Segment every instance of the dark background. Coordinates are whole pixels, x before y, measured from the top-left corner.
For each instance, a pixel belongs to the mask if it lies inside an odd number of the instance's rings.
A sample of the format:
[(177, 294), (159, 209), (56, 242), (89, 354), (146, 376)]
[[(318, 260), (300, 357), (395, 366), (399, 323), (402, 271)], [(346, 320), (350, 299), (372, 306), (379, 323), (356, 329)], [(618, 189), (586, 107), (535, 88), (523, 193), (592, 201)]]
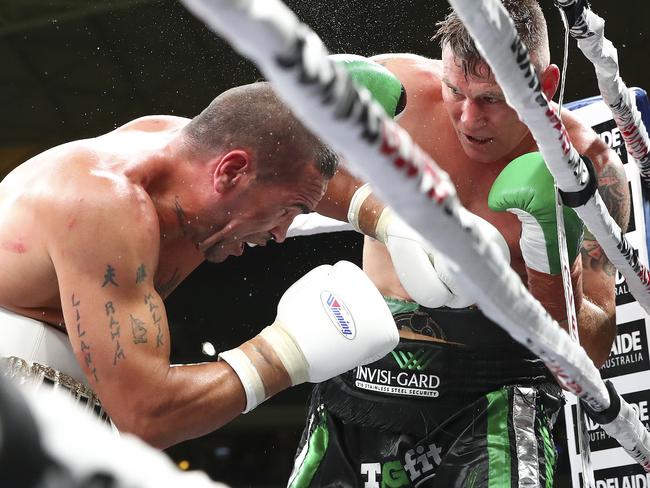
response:
[[(133, 118), (147, 114), (195, 115), (223, 90), (261, 78), (256, 69), (190, 15), (176, 1), (120, 0), (99, 2), (67, 0), (0, 0), (0, 177), (21, 162), (44, 149), (60, 143), (109, 131)], [(346, 259), (360, 263), (361, 239), (355, 233), (290, 239), (285, 244), (247, 250), (243, 258), (231, 258), (221, 265), (203, 265), (166, 301), (171, 325), (173, 363), (209, 361), (201, 352), (201, 343), (211, 341), (218, 352), (238, 345), (274, 320), (276, 301), (291, 283), (315, 265)], [(309, 386), (301, 386), (283, 393), (213, 434), (169, 449), (170, 455), (235, 486), (285, 486), (302, 427)], [(443, 17), (448, 5), (440, 0), (318, 0), (313, 2), (291, 0), (286, 3), (320, 35), (331, 51), (370, 55), (385, 52), (409, 52), (439, 58), (439, 47), (429, 40), (436, 22)], [(648, 68), (646, 27), (650, 6), (647, 0), (608, 1), (592, 1), (592, 8), (607, 20), (606, 36), (618, 47), (623, 79), (631, 86), (644, 86)], [(566, 101), (598, 94), (593, 70), (571, 41)], [(542, 0), (549, 24), (553, 60), (559, 64), (562, 58), (563, 34), (560, 20), (550, 0)], [(564, 458), (556, 486), (569, 486), (566, 462)], [(557, 447), (564, 449), (559, 434)]]

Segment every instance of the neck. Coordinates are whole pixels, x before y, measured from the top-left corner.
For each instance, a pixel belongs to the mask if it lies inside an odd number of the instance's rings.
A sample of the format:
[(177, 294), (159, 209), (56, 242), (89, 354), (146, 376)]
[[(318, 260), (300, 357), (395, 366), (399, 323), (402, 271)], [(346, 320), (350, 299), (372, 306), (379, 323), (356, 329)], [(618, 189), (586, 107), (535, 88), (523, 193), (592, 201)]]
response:
[(194, 190), (192, 182), (197, 181), (197, 177), (191, 174), (198, 165), (188, 162), (188, 156), (182, 152), (176, 144), (170, 142), (161, 152), (149, 160), (142, 174), (142, 186), (150, 197), (157, 211), (162, 238), (172, 238), (186, 235), (189, 218), (188, 208), (192, 200), (190, 196)]

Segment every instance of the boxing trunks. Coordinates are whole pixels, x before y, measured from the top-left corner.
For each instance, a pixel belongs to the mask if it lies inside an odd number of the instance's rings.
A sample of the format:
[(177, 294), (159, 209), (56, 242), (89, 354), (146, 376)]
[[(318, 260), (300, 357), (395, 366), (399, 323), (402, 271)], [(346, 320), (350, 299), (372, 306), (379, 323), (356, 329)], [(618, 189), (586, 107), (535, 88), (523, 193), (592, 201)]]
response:
[(292, 488), (313, 487), (490, 487), (552, 487), (556, 456), (551, 430), (563, 402), (562, 392), (542, 362), (476, 309), (426, 309), (412, 303), (388, 299), (397, 325), (403, 331), (415, 332), (432, 340), (402, 339), (396, 349), (378, 361), (355, 369), (316, 386), (313, 390), (307, 424), (301, 440), (288, 486)]
[(38, 388), (44, 385), (49, 385), (58, 390), (69, 393), (78, 403), (93, 411), (103, 420), (109, 420), (98, 399), (90, 387), (77, 361), (68, 338), (64, 333), (47, 324), (15, 313), (0, 307), (0, 374), (20, 384)]

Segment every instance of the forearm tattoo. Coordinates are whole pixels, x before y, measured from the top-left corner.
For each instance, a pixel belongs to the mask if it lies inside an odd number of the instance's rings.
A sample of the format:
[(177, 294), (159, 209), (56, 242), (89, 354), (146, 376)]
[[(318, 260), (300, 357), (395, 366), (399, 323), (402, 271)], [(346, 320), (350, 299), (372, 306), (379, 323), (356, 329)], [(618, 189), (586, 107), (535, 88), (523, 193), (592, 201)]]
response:
[(583, 242), (581, 251), (583, 267), (596, 271), (601, 270), (608, 276), (615, 276), (616, 272), (616, 268), (611, 263), (596, 240), (585, 240)]
[(625, 232), (628, 224), (630, 208), (630, 203), (628, 191), (628, 184), (623, 167), (618, 167), (613, 164), (607, 164), (600, 173), (598, 179), (598, 191), (610, 214), (619, 226)]
[[(598, 178), (599, 182), (598, 191), (610, 214), (623, 231), (627, 230), (630, 208), (627, 181), (625, 176), (624, 169), (608, 163), (601, 171)], [(594, 237), (586, 228), (581, 253), (584, 267), (595, 271), (602, 270), (607, 276), (615, 276), (617, 270), (611, 263)]]
[(80, 349), (87, 369), (93, 377), (95, 382), (99, 382), (97, 373), (97, 369), (94, 364), (92, 357), (91, 347), (89, 342), (87, 342), (86, 332), (81, 323), (81, 315), (79, 310), (81, 302), (73, 292), (71, 299), (72, 308), (73, 308), (75, 316), (75, 325), (78, 339), (80, 340)]

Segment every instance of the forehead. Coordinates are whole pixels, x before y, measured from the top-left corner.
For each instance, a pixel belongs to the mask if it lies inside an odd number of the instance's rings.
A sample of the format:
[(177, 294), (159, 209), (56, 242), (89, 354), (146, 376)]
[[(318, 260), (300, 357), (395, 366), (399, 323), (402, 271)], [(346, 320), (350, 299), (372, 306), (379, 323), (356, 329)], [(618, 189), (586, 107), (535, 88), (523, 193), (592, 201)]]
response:
[(458, 83), (470, 83), (491, 86), (498, 88), (498, 85), (491, 70), (485, 61), (480, 60), (472, 70), (468, 70), (468, 67), (461, 58), (456, 57), (450, 47), (445, 46), (442, 51), (443, 78), (447, 81)]
[(315, 163), (311, 162), (303, 165), (300, 165), (292, 171), (290, 176), (285, 179), (286, 186), (294, 191), (307, 197), (316, 197), (320, 198), (326, 184), (326, 178), (323, 176)]

